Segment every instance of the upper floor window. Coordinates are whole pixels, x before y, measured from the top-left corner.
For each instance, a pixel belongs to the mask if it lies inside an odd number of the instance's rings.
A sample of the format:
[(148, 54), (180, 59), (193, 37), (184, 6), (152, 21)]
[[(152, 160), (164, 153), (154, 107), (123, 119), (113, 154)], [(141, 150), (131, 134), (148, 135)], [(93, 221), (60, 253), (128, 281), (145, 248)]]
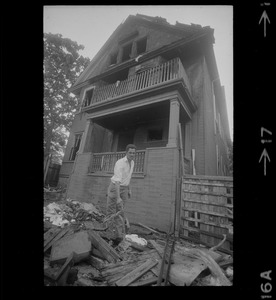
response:
[(130, 57), (132, 49), (132, 43), (130, 43), (126, 45), (123, 48), (122, 58), (122, 62), (126, 61), (126, 60), (130, 59)]
[(138, 55), (145, 52), (146, 51), (147, 41), (147, 37), (145, 37), (141, 39), (136, 42), (137, 50), (137, 55)]
[(118, 52), (114, 52), (116, 53), (112, 53), (110, 56), (110, 65), (116, 64), (117, 62), (117, 60)]

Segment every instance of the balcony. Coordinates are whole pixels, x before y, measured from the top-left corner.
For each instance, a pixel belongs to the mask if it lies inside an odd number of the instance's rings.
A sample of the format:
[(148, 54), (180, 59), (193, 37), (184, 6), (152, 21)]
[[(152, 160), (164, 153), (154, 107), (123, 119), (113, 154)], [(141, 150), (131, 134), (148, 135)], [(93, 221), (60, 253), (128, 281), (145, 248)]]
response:
[(135, 74), (134, 76), (130, 76), (128, 79), (111, 84), (98, 87), (93, 90), (93, 94), (90, 103), (85, 108), (92, 106), (103, 101), (118, 98), (125, 95), (137, 93), (137, 92), (153, 88), (163, 84), (181, 79), (184, 81), (185, 86), (191, 96), (191, 88), (188, 77), (182, 64), (180, 58), (175, 58), (171, 60), (159, 65), (140, 72)]
[[(91, 162), (89, 168), (89, 173), (100, 172), (113, 173), (115, 164), (117, 160), (123, 158), (126, 154), (125, 150), (124, 152), (113, 152), (97, 153), (93, 153), (92, 156)], [(146, 150), (137, 150), (135, 156), (134, 161), (135, 163), (133, 173), (140, 174), (144, 174), (144, 170), (145, 158)]]

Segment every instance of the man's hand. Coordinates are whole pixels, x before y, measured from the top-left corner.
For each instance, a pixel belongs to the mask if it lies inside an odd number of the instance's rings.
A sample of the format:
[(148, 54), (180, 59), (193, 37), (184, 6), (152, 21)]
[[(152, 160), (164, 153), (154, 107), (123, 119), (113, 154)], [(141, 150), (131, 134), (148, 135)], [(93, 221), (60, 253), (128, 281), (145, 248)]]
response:
[(131, 198), (132, 194), (130, 188), (128, 191), (128, 197)]

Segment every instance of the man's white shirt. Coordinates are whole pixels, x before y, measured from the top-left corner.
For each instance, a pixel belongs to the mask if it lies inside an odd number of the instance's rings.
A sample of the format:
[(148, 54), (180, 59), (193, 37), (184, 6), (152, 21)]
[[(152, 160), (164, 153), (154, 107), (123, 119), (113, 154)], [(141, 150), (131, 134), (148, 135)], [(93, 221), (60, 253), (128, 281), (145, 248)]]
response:
[(131, 177), (133, 172), (134, 165), (134, 161), (132, 160), (130, 165), (126, 156), (117, 161), (114, 168), (114, 175), (111, 179), (111, 180), (113, 183), (118, 182), (120, 182), (120, 185), (123, 186), (128, 186), (130, 182)]

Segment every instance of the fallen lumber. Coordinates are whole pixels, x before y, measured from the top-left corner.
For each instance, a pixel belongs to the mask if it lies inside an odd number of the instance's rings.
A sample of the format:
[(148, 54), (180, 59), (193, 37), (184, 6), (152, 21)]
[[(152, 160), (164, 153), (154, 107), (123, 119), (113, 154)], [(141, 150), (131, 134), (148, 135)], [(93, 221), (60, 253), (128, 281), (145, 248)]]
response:
[(221, 286), (229, 286), (233, 285), (231, 283), (224, 274), (219, 266), (215, 261), (208, 253), (203, 251), (199, 249), (187, 249), (185, 250), (187, 254), (195, 257), (200, 259), (201, 260), (207, 265), (210, 270), (212, 275), (216, 278)]
[(142, 276), (152, 268), (159, 263), (157, 262), (159, 261), (150, 259), (135, 269), (131, 272), (126, 275), (115, 283), (116, 286), (127, 286)]
[(111, 263), (101, 269), (102, 272), (116, 268), (120, 266), (126, 266), (139, 261), (144, 261), (152, 257), (157, 258), (157, 255), (155, 249), (151, 250), (140, 253), (134, 257), (131, 258), (127, 260), (119, 261), (116, 263)]
[(147, 226), (140, 223), (137, 224), (141, 226), (141, 227), (145, 227), (144, 228), (149, 230), (157, 234), (161, 235), (163, 234)]
[(212, 247), (208, 250), (213, 251), (214, 251), (218, 249), (218, 248), (222, 246), (222, 245), (226, 240), (227, 237), (226, 234), (223, 234), (223, 240), (217, 244), (217, 245)]
[(56, 227), (54, 228), (52, 228), (48, 230), (48, 231), (44, 233), (44, 248), (49, 242), (50, 244), (50, 242), (61, 230), (60, 228)]
[(89, 230), (88, 233), (93, 246), (95, 246), (103, 255), (106, 259), (108, 261), (112, 263), (117, 261), (121, 259), (120, 255), (104, 240), (95, 232), (93, 230)]
[(157, 277), (153, 276), (149, 278), (147, 278), (147, 279), (136, 282), (131, 283), (130, 286), (148, 286), (156, 283), (157, 281)]
[(100, 259), (92, 255), (90, 255), (87, 261), (89, 262), (89, 264), (98, 270), (102, 269), (104, 266), (105, 265), (102, 259)]
[(66, 227), (64, 228), (56, 235), (55, 236), (49, 243), (46, 243), (46, 246), (44, 248), (44, 252), (45, 252), (57, 241), (62, 237), (70, 230), (73, 230), (69, 227)]
[(163, 250), (161, 246), (157, 243), (155, 243), (157, 242), (153, 240), (149, 240), (149, 241), (156, 250), (160, 257), (161, 258), (162, 258)]
[(73, 251), (68, 257), (65, 262), (63, 266), (62, 266), (57, 274), (56, 273), (55, 280), (58, 281), (58, 285), (64, 285), (66, 284), (66, 280), (69, 273), (70, 269), (74, 264), (74, 260), (75, 254)]

